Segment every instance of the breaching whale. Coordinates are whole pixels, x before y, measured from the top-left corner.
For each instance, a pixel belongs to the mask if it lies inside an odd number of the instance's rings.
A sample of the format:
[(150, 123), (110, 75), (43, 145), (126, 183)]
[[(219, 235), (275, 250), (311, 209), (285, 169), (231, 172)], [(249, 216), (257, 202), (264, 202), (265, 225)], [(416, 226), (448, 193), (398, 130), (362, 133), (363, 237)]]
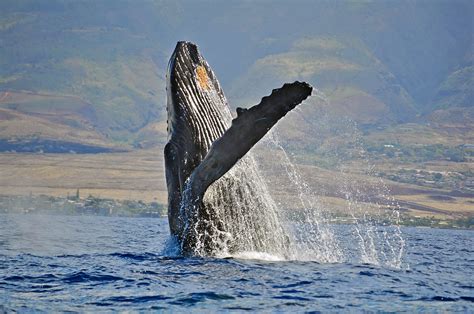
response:
[(168, 64), (167, 81), (167, 110), (168, 142), (164, 148), (166, 181), (168, 192), (168, 218), (171, 235), (178, 241), (182, 254), (203, 256), (240, 251), (255, 251), (282, 254), (288, 244), (289, 239), (276, 214), (275, 205), (266, 189), (266, 185), (261, 179), (254, 159), (248, 152), (271, 128), (275, 123), (309, 96), (313, 88), (305, 82), (295, 82), (274, 90), (257, 105), (248, 109), (237, 108), (237, 116), (233, 119), (227, 100), (213, 71), (199, 52), (195, 44), (188, 42), (178, 42)]

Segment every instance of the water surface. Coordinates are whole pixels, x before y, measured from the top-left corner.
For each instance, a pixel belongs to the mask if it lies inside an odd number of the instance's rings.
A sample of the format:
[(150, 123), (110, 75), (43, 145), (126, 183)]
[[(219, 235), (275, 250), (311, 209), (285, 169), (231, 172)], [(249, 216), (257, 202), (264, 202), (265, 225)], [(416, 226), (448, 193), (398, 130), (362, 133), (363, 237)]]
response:
[[(315, 261), (274, 261), (271, 257), (255, 253), (240, 254), (240, 258), (181, 258), (164, 252), (168, 238), (167, 219), (152, 219), (76, 216), (0, 215), (0, 310), (36, 311), (159, 310), (203, 312), (221, 310), (234, 311), (257, 310), (263, 311), (360, 310), (441, 312), (446, 311), (474, 312), (474, 235), (472, 231), (417, 228), (402, 228), (407, 245), (402, 268), (365, 264), (358, 260), (356, 252), (346, 254), (346, 260), (339, 263), (319, 263)], [(354, 236), (353, 226), (337, 226), (341, 243)]]

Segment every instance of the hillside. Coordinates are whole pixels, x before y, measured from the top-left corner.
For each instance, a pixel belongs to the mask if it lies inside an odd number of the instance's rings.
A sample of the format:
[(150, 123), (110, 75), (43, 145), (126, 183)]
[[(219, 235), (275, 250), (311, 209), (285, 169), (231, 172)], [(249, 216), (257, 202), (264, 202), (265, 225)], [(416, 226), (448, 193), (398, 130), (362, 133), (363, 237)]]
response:
[[(150, 122), (159, 119), (163, 111), (164, 87), (164, 56), (158, 42), (132, 29), (135, 23), (117, 23), (126, 12), (130, 13), (132, 21), (138, 23), (141, 15), (146, 13), (146, 8), (137, 11), (134, 20), (132, 5), (119, 6), (104, 2), (89, 6), (92, 2), (73, 3), (66, 1), (56, 1), (39, 4), (27, 1), (2, 3), (3, 8), (0, 19), (0, 29), (3, 47), (0, 51), (0, 89), (11, 96), (0, 98), (0, 106), (19, 111), (24, 114), (37, 115), (39, 110), (44, 115), (57, 115), (56, 123), (67, 124), (62, 117), (79, 113), (83, 122), (93, 127), (95, 131), (107, 137), (115, 143), (129, 143), (130, 135), (144, 127)], [(155, 64), (157, 59), (162, 64)], [(80, 107), (85, 103), (87, 108)]]
[(295, 41), (289, 51), (277, 54), (269, 55), (257, 60), (250, 68), (247, 73), (234, 84), (230, 94), (244, 104), (254, 102), (259, 97), (274, 86), (279, 86), (286, 81), (301, 80), (308, 81), (319, 88), (332, 104), (327, 108), (337, 114), (346, 115), (361, 123), (392, 123), (413, 119), (416, 113), (415, 103), (408, 93), (399, 83), (395, 77), (360, 40), (347, 39), (341, 40), (336, 37), (317, 37), (315, 38), (305, 38)]
[[(0, 3), (0, 94), (17, 95), (14, 99), (0, 98), (0, 107), (35, 117), (48, 115), (48, 123), (57, 123), (58, 130), (78, 118), (79, 129), (85, 126), (113, 145), (145, 147), (164, 144), (165, 98), (165, 73), (168, 59), (176, 41), (184, 39), (196, 41), (220, 78), (229, 98), (234, 105), (250, 105), (286, 80), (308, 80), (322, 91), (332, 104), (326, 108), (336, 115), (342, 114), (362, 125), (385, 125), (416, 120), (418, 114), (429, 115), (433, 110), (472, 106), (472, 19), (474, 7), (471, 1), (435, 2), (404, 1), (396, 3), (380, 2), (313, 2), (297, 1), (292, 5), (282, 2), (269, 6), (262, 2), (237, 2), (223, 3), (185, 1), (173, 2), (141, 1), (73, 1), (58, 0), (39, 3), (31, 0), (11, 1)], [(0, 139), (10, 139), (9, 130), (0, 129)], [(36, 130), (36, 134), (50, 134), (48, 130)]]

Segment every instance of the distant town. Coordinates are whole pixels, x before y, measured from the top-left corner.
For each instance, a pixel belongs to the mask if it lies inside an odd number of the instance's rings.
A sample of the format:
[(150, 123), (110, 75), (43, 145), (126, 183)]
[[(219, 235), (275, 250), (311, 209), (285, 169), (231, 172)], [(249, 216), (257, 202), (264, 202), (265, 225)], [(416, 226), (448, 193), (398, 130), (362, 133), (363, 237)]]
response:
[[(79, 188), (74, 196), (59, 197), (42, 195), (0, 196), (0, 214), (36, 214), (59, 215), (80, 215), (130, 217), (143, 217), (158, 218), (167, 216), (167, 209), (165, 205), (157, 202), (146, 203), (140, 200), (117, 200), (97, 197), (90, 195), (81, 199)], [(438, 219), (434, 217), (419, 217), (406, 214), (402, 212), (398, 224), (405, 226), (422, 227), (474, 229), (474, 216), (448, 220)], [(355, 217), (348, 215), (332, 213), (328, 215), (328, 221), (333, 224), (350, 224), (359, 223)], [(384, 226), (394, 223), (391, 219), (385, 219), (381, 217), (379, 223)]]
[(146, 203), (140, 200), (119, 200), (100, 198), (90, 195), (84, 198), (80, 197), (80, 190), (78, 189), (75, 195), (71, 196), (61, 197), (42, 195), (10, 196), (0, 196), (0, 213), (48, 214), (79, 215), (121, 216), (130, 217), (162, 217), (166, 215), (166, 209), (164, 205), (156, 202)]

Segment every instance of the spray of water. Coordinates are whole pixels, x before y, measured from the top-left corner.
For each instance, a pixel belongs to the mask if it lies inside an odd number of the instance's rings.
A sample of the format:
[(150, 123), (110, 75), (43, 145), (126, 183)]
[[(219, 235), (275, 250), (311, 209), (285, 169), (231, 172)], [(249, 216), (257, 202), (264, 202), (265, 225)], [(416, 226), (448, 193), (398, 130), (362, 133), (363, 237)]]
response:
[[(300, 205), (299, 215), (296, 219), (290, 215), (290, 220), (297, 220), (295, 231), (295, 245), (298, 249), (295, 258), (300, 259), (309, 259), (325, 262), (339, 262), (344, 261), (365, 263), (396, 268), (402, 268), (405, 244), (399, 224), (399, 206), (391, 196), (388, 188), (381, 179), (374, 179), (373, 166), (364, 151), (361, 134), (356, 124), (348, 119), (341, 119), (338, 124), (327, 116), (322, 116), (318, 122), (319, 134), (337, 133), (337, 143), (325, 142), (325, 155), (332, 159), (335, 165), (332, 171), (333, 175), (331, 179), (337, 190), (334, 194), (345, 200), (346, 207), (345, 212), (349, 214), (354, 223), (349, 228), (353, 231), (348, 236), (342, 232), (340, 226), (332, 225), (324, 214), (327, 210), (325, 203), (317, 196), (322, 194), (318, 187), (307, 184), (305, 176), (300, 173), (298, 168), (292, 161), (290, 155), (286, 152), (276, 131), (270, 133), (263, 145), (272, 146), (280, 153), (272, 153), (273, 158), (272, 163), (279, 164), (284, 171), (279, 171), (287, 176), (287, 182), (293, 186), (292, 191), (297, 194)], [(339, 152), (341, 139), (352, 147), (348, 156)], [(354, 158), (362, 167), (357, 176), (353, 174), (354, 170), (351, 162)], [(321, 92), (317, 91), (318, 100), (328, 104), (327, 98)]]
[(194, 254), (200, 256), (212, 255), (223, 256), (228, 256), (236, 252), (263, 252), (277, 256), (281, 259), (288, 257), (288, 251), (291, 246), (287, 233), (278, 216), (277, 207), (270, 196), (266, 185), (258, 171), (257, 166), (252, 154), (247, 154), (225, 175), (210, 186), (203, 199), (203, 205), (198, 208), (189, 208), (189, 204), (194, 203), (189, 201), (189, 187), (184, 190), (181, 208), (181, 214), (185, 221), (193, 221), (185, 228), (195, 239)]
[[(388, 188), (381, 179), (370, 182), (364, 182), (364, 190), (357, 186), (358, 182), (348, 173), (348, 169), (343, 167), (340, 171), (341, 193), (347, 201), (348, 211), (355, 222), (353, 226), (353, 234), (358, 244), (359, 251), (358, 252), (359, 258), (362, 263), (387, 266), (395, 268), (401, 268), (403, 259), (405, 244), (399, 224), (399, 206), (391, 196)], [(365, 173), (370, 175), (371, 171), (370, 166)]]
[(342, 261), (342, 252), (339, 246), (338, 241), (327, 219), (322, 215), (321, 204), (314, 198), (315, 194), (304, 180), (280, 142), (277, 132), (271, 132), (267, 138), (266, 144), (274, 147), (281, 152), (274, 157), (273, 163), (281, 165), (282, 171), (281, 173), (287, 177), (288, 184), (292, 185), (297, 197), (301, 209), (298, 213), (299, 217), (295, 217), (295, 212), (287, 212), (288, 221), (299, 221), (292, 226), (293, 250), (291, 255), (293, 259), (304, 260), (313, 260), (321, 262), (329, 262), (333, 263)]
[[(252, 150), (243, 158), (224, 176), (213, 184), (206, 193), (203, 202), (203, 208), (190, 210), (194, 213), (197, 222), (192, 227), (197, 239), (194, 254), (200, 256), (212, 255), (275, 260), (311, 260), (325, 263), (346, 262), (366, 263), (397, 268), (401, 267), (405, 244), (398, 223), (399, 216), (398, 209), (387, 188), (380, 180), (362, 184), (350, 171), (350, 165), (343, 163), (347, 159), (339, 158), (336, 145), (325, 144), (326, 149), (335, 149), (332, 157), (339, 163), (334, 171), (338, 193), (347, 203), (346, 209), (355, 223), (349, 227), (353, 232), (348, 236), (341, 232), (340, 226), (331, 224), (326, 214), (325, 204), (319, 197), (318, 188), (307, 183), (304, 176), (285, 149), (279, 136), (276, 131), (271, 131), (258, 145), (272, 151), (272, 159), (265, 162), (273, 164), (273, 172), (283, 177), (287, 188), (295, 193), (299, 210), (289, 210), (274, 202), (268, 186), (273, 184), (267, 175), (263, 176)], [(354, 123), (343, 122), (345, 132), (341, 132), (326, 116), (319, 121), (319, 128), (326, 128), (323, 133), (340, 132), (353, 143), (353, 151), (358, 152), (363, 151), (357, 127)], [(182, 215), (186, 216), (186, 194), (185, 190), (182, 207)], [(324, 102), (329, 102), (322, 92), (316, 92), (318, 99)], [(366, 164), (366, 174), (370, 174), (372, 168), (368, 160), (363, 160)], [(196, 215), (200, 210), (207, 210), (207, 215)], [(382, 226), (384, 220), (388, 225)]]

